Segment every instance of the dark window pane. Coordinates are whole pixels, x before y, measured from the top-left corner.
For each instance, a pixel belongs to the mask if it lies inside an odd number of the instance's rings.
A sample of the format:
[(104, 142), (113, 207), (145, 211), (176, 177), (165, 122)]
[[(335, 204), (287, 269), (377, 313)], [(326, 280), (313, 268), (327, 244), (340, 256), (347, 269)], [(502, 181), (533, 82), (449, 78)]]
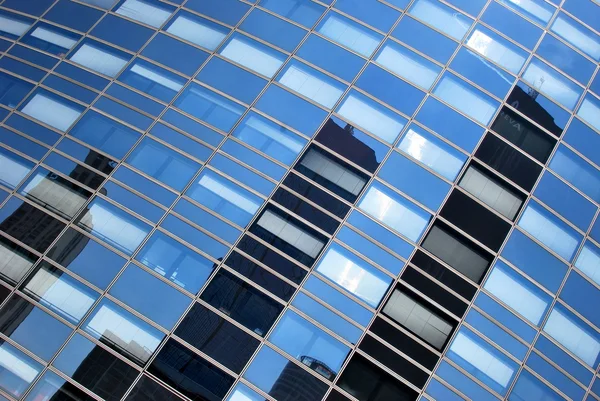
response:
[(238, 244), (238, 248), (254, 258), (270, 267), (275, 271), (281, 274), (295, 283), (299, 284), (305, 276), (307, 272), (295, 263), (287, 259), (278, 253), (251, 237), (246, 235), (241, 240)]
[(489, 132), (483, 140), (475, 154), (476, 157), (526, 190), (531, 190), (539, 175), (542, 169), (541, 167), (508, 144)]
[(44, 252), (48, 247), (56, 238), (66, 225), (39, 209), (25, 202), (13, 197), (0, 210), (0, 229), (14, 238), (26, 244), (39, 252)]
[(505, 138), (542, 163), (546, 162), (557, 140), (555, 140), (522, 117), (508, 108), (504, 107), (490, 128)]
[(27, 401), (50, 400), (55, 401), (95, 401), (95, 399), (82, 391), (75, 386), (56, 374), (48, 370), (25, 399)]
[(405, 401), (416, 400), (417, 393), (404, 384), (395, 379), (377, 367), (360, 355), (355, 354), (344, 371), (338, 383), (339, 386), (361, 401)]
[(53, 365), (87, 388), (108, 401), (119, 401), (137, 376), (138, 371), (81, 335), (77, 333), (69, 342), (53, 363)]
[(158, 384), (153, 380), (144, 375), (143, 375), (126, 399), (126, 401), (183, 401), (182, 399), (169, 391), (165, 388)]
[(296, 288), (288, 284), (256, 263), (235, 251), (226, 259), (225, 264), (263, 288), (286, 301), (290, 299)]
[(423, 248), (427, 250), (477, 283), (479, 283), (484, 274), (491, 262), (492, 256), (478, 247), (470, 241), (450, 228), (437, 221), (432, 228), (422, 244)]
[(344, 218), (350, 208), (350, 207), (342, 202), (296, 174), (292, 172), (284, 179), (283, 184), (289, 187), (289, 188), (326, 209), (340, 218)]
[(232, 377), (172, 339), (170, 339), (157, 356), (150, 367), (149, 372), (153, 374), (190, 398), (194, 401), (204, 401), (219, 400), (223, 398), (235, 380)]
[[(550, 102), (531, 88), (523, 83), (519, 83), (513, 89), (508, 98), (507, 103), (548, 130), (553, 134), (559, 138), (563, 130), (564, 124), (559, 121), (558, 126), (555, 117), (551, 113), (555, 108), (558, 109), (558, 107)], [(561, 110), (563, 113), (567, 113)]]
[(510, 224), (494, 214), (460, 191), (454, 190), (450, 195), (440, 213), (440, 215), (493, 250), (498, 251), (510, 229)]
[(448, 286), (465, 298), (471, 300), (476, 292), (476, 286), (449, 269), (445, 266), (420, 250), (417, 250), (410, 262), (442, 283)]
[(22, 279), (33, 265), (38, 258), (37, 255), (16, 244), (2, 236), (0, 239), (0, 276), (2, 279), (10, 284), (14, 285)]
[(201, 295), (201, 299), (205, 301), (250, 329), (262, 336), (268, 331), (283, 308), (283, 306), (250, 285), (230, 274), (224, 271), (220, 271), (213, 279)]
[(292, 193), (281, 188), (279, 188), (272, 197), (273, 200), (299, 216), (314, 224), (330, 234), (334, 233), (340, 223), (339, 221), (332, 218)]
[(229, 322), (200, 304), (195, 304), (178, 327), (175, 334), (196, 348), (200, 350), (235, 372), (239, 373), (248, 361), (258, 346), (259, 342)]

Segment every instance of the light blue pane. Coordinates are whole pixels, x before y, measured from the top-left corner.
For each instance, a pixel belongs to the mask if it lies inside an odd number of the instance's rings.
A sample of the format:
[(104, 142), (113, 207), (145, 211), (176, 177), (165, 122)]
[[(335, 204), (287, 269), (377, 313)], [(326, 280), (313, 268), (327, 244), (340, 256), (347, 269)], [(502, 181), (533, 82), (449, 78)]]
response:
[(110, 203), (100, 198), (95, 198), (82, 213), (78, 219), (78, 225), (92, 234), (114, 246), (127, 254), (132, 254), (133, 252), (143, 240), (150, 230), (150, 226)]
[(581, 400), (585, 394), (585, 390), (553, 366), (533, 352), (529, 357), (526, 365), (534, 370), (545, 379), (573, 400)]
[(484, 129), (448, 107), (434, 98), (429, 97), (418, 113), (416, 119), (440, 135), (446, 138), (467, 152), (472, 152), (479, 141), (484, 132)]
[(600, 171), (595, 168), (566, 147), (561, 145), (557, 150), (548, 166), (566, 180), (596, 201), (600, 201)]
[(206, 281), (212, 272), (214, 267), (214, 262), (193, 251), (160, 231), (156, 231), (149, 239), (137, 255), (136, 259), (162, 276), (194, 294), (198, 292), (201, 287)]
[(227, 140), (220, 149), (233, 157), (247, 165), (252, 167), (278, 181), (281, 180), (286, 172), (286, 169), (262, 156), (255, 152), (232, 140)]
[(367, 257), (395, 275), (398, 274), (404, 265), (404, 262), (399, 259), (364, 237), (347, 227), (342, 227), (338, 233), (337, 238), (345, 243), (363, 256)]
[(545, 172), (536, 189), (534, 195), (538, 198), (574, 224), (583, 231), (586, 232), (597, 210), (596, 206), (561, 181), (552, 174)]
[(363, 326), (366, 326), (374, 314), (367, 309), (316, 277), (311, 275), (304, 284), (304, 289), (305, 289), (322, 300), (329, 305), (340, 311)]
[(424, 57), (393, 41), (388, 39), (377, 54), (374, 60), (391, 71), (413, 83), (427, 89), (431, 87), (441, 70), (441, 68)]
[(311, 137), (325, 118), (327, 113), (321, 109), (277, 86), (271, 85), (258, 101), (256, 107), (260, 110), (272, 116), (287, 125)]
[(598, 247), (588, 240), (585, 243), (582, 249), (575, 262), (575, 266), (580, 270), (588, 277), (600, 285), (600, 249)]
[(482, 9), (486, 4), (486, 0), (448, 0), (448, 3), (453, 5), (464, 11), (465, 11), (473, 16), (478, 16)]
[(191, 245), (197, 248), (216, 259), (222, 258), (226, 253), (229, 247), (209, 236), (205, 233), (186, 223), (172, 215), (168, 215), (161, 225), (164, 229), (172, 233)]
[(174, 103), (175, 106), (195, 117), (217, 128), (227, 132), (231, 129), (244, 110), (242, 106), (197, 84), (193, 83), (183, 91)]
[(492, 316), (504, 326), (530, 344), (534, 339), (538, 331), (528, 325), (522, 320), (502, 306), (500, 304), (484, 293), (480, 293), (476, 299), (475, 304), (491, 316)]
[[(304, 357), (314, 358), (327, 365), (335, 375), (337, 374), (350, 349), (327, 333), (313, 325), (293, 311), (287, 311), (281, 318), (268, 339), (272, 343), (286, 352), (295, 358), (300, 359)], [(323, 372), (323, 376), (331, 380), (327, 372)]]
[(338, 107), (336, 111), (337, 113), (357, 126), (365, 129), (381, 139), (389, 143), (393, 143), (405, 125), (407, 120), (398, 114), (374, 101), (356, 90), (352, 90), (344, 99)]
[(151, 129), (150, 133), (154, 136), (164, 141), (177, 148), (181, 151), (202, 160), (206, 160), (212, 153), (213, 149), (185, 135), (178, 132), (162, 123), (158, 123)]
[(398, 153), (394, 152), (388, 159), (380, 171), (378, 175), (385, 180), (403, 192), (432, 210), (436, 211), (440, 206), (450, 189), (450, 185), (408, 159)]
[(546, 26), (556, 11), (556, 8), (542, 0), (531, 0), (528, 2), (522, 2), (511, 0), (500, 0), (500, 2), (534, 20), (543, 26)]
[(377, 241), (405, 258), (408, 258), (411, 254), (414, 246), (380, 225), (357, 211), (353, 211), (350, 215), (347, 222), (373, 238), (378, 240)]
[(502, 99), (505, 97), (514, 82), (515, 78), (487, 61), (475, 53), (465, 48), (461, 48), (450, 65), (452, 69), (471, 81), (492, 93), (494, 95)]
[(600, 100), (588, 93), (585, 97), (584, 100), (578, 110), (577, 115), (597, 130), (600, 131)]
[(405, 14), (391, 35), (398, 39), (439, 62), (445, 64), (450, 58), (458, 45), (457, 43), (447, 37)]
[(29, 386), (37, 377), (42, 370), (43, 366), (7, 342), (3, 342), (0, 346), (0, 353), (5, 361), (13, 361), (9, 363), (0, 366), (0, 388), (15, 396), (20, 398)]
[(173, 192), (140, 175), (132, 170), (122, 165), (113, 175), (113, 179), (117, 180), (144, 194), (151, 196), (151, 198), (165, 206), (170, 206), (177, 196)]
[(254, 112), (250, 112), (242, 121), (235, 130), (232, 135), (249, 145), (262, 152), (288, 165), (292, 163), (303, 148), (306, 143), (306, 140), (284, 127), (277, 124)]
[(216, 146), (223, 140), (223, 136), (205, 125), (201, 124), (182, 114), (172, 109), (168, 109), (162, 117), (162, 119), (198, 139), (212, 146)]
[(562, 12), (561, 11), (551, 26), (551, 30), (571, 44), (597, 61), (600, 60), (600, 36), (593, 32)]
[(518, 74), (526, 60), (528, 56), (527, 52), (517, 46), (493, 31), (479, 24), (477, 24), (471, 33), (466, 43), (474, 51), (502, 66), (513, 73)]
[(232, 391), (226, 401), (236, 401), (240, 400), (245, 401), (261, 401), (265, 399), (257, 393), (244, 384), (239, 382)]
[(332, 281), (364, 301), (376, 309), (386, 292), (392, 280), (391, 278), (339, 245), (333, 243), (326, 252), (316, 268), (317, 271)]
[(0, 148), (0, 183), (10, 188), (14, 188), (21, 182), (34, 166), (34, 163), (20, 156), (9, 151), (4, 148)]
[(507, 392), (516, 374), (518, 365), (494, 348), (470, 330), (463, 327), (456, 335), (447, 353), (448, 358), (452, 360), (494, 390), (503, 395)]
[(466, 318), (466, 322), (475, 328), (479, 332), (508, 352), (520, 360), (523, 360), (529, 348), (517, 340), (505, 331), (499, 326), (487, 318), (476, 310), (471, 310)]
[(495, 100), (461, 79), (450, 73), (445, 73), (440, 80), (432, 92), (443, 100), (477, 121), (486, 126), (490, 121), (499, 107), (499, 103)]
[(192, 160), (156, 141), (146, 137), (138, 144), (134, 150), (126, 160), (130, 165), (144, 172), (150, 176), (179, 191), (183, 190), (189, 181), (196, 173), (200, 166), (200, 164)]
[(530, 201), (518, 222), (518, 225), (534, 237), (568, 261), (571, 261), (583, 237), (573, 229), (559, 219), (534, 201)]
[(185, 199), (181, 199), (174, 208), (173, 211), (181, 215), (209, 232), (230, 243), (234, 243), (242, 232), (236, 228)]
[(119, 80), (150, 95), (167, 102), (171, 101), (178, 91), (182, 89), (185, 82), (183, 78), (175, 74), (143, 60), (135, 59), (133, 63), (120, 75)]
[(416, 242), (420, 239), (431, 217), (429, 213), (414, 204), (390, 189), (379, 183), (375, 182), (366, 190), (365, 194), (359, 202), (358, 206), (367, 213), (405, 236), (409, 239)]
[(595, 369), (598, 365), (600, 353), (600, 334), (595, 330), (590, 327), (578, 317), (561, 305), (556, 304), (544, 326), (544, 331), (589, 366)]
[(417, 0), (410, 8), (409, 13), (447, 34), (457, 40), (461, 40), (465, 35), (473, 20), (438, 1), (430, 0)]
[(261, 199), (247, 190), (242, 188), (231, 181), (209, 170), (204, 170), (186, 193), (188, 196), (231, 221), (243, 227), (247, 225), (262, 203)]
[(537, 58), (533, 58), (525, 70), (522, 76), (523, 80), (527, 82), (535, 88), (546, 94), (551, 98), (564, 106), (570, 110), (574, 109), (579, 98), (583, 92), (582, 88), (578, 86)]
[(316, 29), (317, 32), (346, 47), (351, 49), (368, 58), (373, 52), (383, 37), (374, 31), (343, 16), (337, 13), (330, 11), (323, 19)]
[(192, 300), (183, 294), (135, 265), (129, 265), (110, 290), (110, 294), (121, 300), (141, 313), (147, 316), (167, 329), (171, 329), (180, 317)]
[(324, 7), (310, 0), (260, 0), (259, 5), (282, 16), (301, 24), (308, 28), (312, 27), (325, 10)]
[(524, 234), (516, 229), (511, 235), (501, 255), (530, 277), (537, 281), (543, 286), (553, 292), (557, 291), (567, 271), (567, 266)]
[(247, 168), (224, 156), (218, 154), (213, 157), (209, 165), (230, 176), (238, 181), (259, 192), (266, 196), (268, 196), (274, 188), (275, 184), (269, 180), (251, 171)]
[(506, 304), (515, 310), (525, 318), (535, 325), (539, 324), (545, 315), (548, 307), (551, 301), (550, 296), (527, 280), (501, 261), (497, 261), (495, 267), (485, 283), (484, 288)]
[(102, 189), (106, 191), (107, 196), (111, 199), (115, 201), (138, 214), (155, 223), (160, 219), (164, 213), (164, 210), (117, 184), (111, 181), (105, 183)]
[(492, 393), (485, 389), (451, 365), (447, 362), (443, 361), (435, 372), (439, 376), (455, 388), (464, 394), (472, 400), (483, 401), (495, 401), (498, 399), (492, 395)]
[(535, 348), (541, 351), (542, 354), (551, 359), (561, 367), (586, 386), (589, 384), (593, 377), (593, 373), (588, 369), (585, 366), (556, 345), (542, 334), (535, 343)]

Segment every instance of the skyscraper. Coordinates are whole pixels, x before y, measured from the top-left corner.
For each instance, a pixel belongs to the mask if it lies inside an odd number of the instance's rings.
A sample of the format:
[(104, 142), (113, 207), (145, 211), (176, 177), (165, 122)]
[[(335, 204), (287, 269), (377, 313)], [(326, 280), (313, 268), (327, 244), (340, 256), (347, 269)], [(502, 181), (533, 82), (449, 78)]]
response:
[(600, 401), (600, 72), (600, 3), (596, 0), (0, 0), (0, 401), (264, 401)]

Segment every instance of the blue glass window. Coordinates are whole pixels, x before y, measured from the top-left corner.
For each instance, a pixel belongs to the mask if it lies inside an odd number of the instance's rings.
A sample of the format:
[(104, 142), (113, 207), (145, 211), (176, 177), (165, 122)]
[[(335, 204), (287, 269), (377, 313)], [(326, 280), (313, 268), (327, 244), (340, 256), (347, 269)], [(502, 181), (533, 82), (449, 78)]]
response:
[(596, 201), (600, 201), (600, 171), (599, 171), (569, 149), (562, 145), (560, 145), (550, 162), (549, 167), (566, 180)]
[(136, 147), (127, 159), (127, 163), (166, 184), (178, 190), (182, 190), (200, 167), (200, 165), (164, 145), (146, 137)]
[(289, 52), (293, 51), (307, 33), (307, 31), (289, 23), (281, 19), (259, 9), (254, 9), (244, 20), (240, 26), (240, 29), (245, 31), (276, 46)]
[(42, 304), (65, 318), (76, 325), (97, 299), (99, 295), (81, 283), (59, 269), (47, 263), (42, 263), (36, 271), (29, 276), (22, 290)]
[(284, 127), (277, 124), (254, 112), (250, 112), (242, 121), (235, 130), (232, 135), (249, 145), (286, 164), (291, 164), (306, 144), (306, 140), (297, 135)]
[(154, 60), (164, 65), (174, 69), (186, 75), (193, 75), (204, 61), (208, 58), (208, 53), (175, 39), (163, 34), (158, 33), (145, 47), (141, 54)]
[(523, 79), (529, 83), (535, 88), (547, 94), (552, 98), (567, 108), (573, 110), (578, 100), (582, 93), (582, 89), (574, 83), (555, 71), (545, 63), (536, 58), (533, 58), (523, 73)]
[(3, 148), (0, 148), (0, 183), (10, 188), (15, 188), (30, 171), (33, 167), (34, 163)]
[(282, 70), (276, 79), (280, 83), (297, 92), (328, 108), (332, 108), (337, 102), (346, 88), (330, 77), (296, 60), (292, 59)]
[(250, 104), (266, 86), (267, 82), (266, 80), (255, 75), (218, 57), (213, 57), (203, 68), (197, 76), (197, 79), (208, 84), (217, 89), (246, 103)]
[(250, 221), (262, 203), (262, 200), (257, 196), (235, 184), (233, 182), (210, 170), (204, 170), (198, 178), (195, 184), (190, 187), (186, 193), (190, 197), (200, 203), (240, 226), (245, 227)]
[(39, 49), (55, 54), (59, 56), (64, 56), (70, 49), (74, 47), (77, 42), (80, 38), (80, 35), (76, 35), (69, 31), (61, 29), (55, 26), (43, 23), (37, 23), (21, 40), (21, 41)]
[(518, 366), (514, 362), (469, 330), (463, 326), (457, 334), (449, 348), (448, 354), (448, 358), (456, 363), (494, 390), (503, 395), (507, 392), (516, 374)]
[(600, 249), (590, 241), (586, 241), (580, 253), (575, 262), (575, 266), (584, 273), (590, 278), (597, 283), (600, 284)]
[(216, 49), (225, 38), (230, 30), (223, 26), (185, 11), (179, 11), (164, 30), (183, 39), (212, 51)]
[(544, 331), (582, 360), (589, 366), (595, 369), (598, 365), (600, 353), (600, 334), (591, 328), (579, 318), (565, 308), (561, 304), (556, 304), (544, 326)]
[(237, 0), (188, 0), (185, 5), (191, 9), (230, 25), (236, 25), (239, 21), (246, 13), (250, 6)]
[(92, 30), (90, 34), (109, 42), (117, 45), (133, 52), (137, 51), (148, 41), (155, 31), (111, 14), (107, 14)]
[(82, 326), (85, 331), (102, 342), (108, 345), (116, 351), (128, 357), (138, 364), (143, 366), (147, 361), (163, 339), (164, 334), (108, 299), (103, 298)]
[(269, 78), (274, 76), (285, 60), (284, 54), (239, 33), (234, 33), (229, 39), (220, 49), (218, 53), (225, 57)]
[(282, 178), (286, 172), (286, 169), (273, 162), (240, 144), (238, 142), (231, 140), (227, 140), (220, 149), (233, 157), (247, 165), (252, 167), (278, 181)]
[[(104, 14), (102, 11), (76, 3), (69, 1), (59, 1), (47, 12), (44, 15), (44, 19), (75, 29), (82, 32), (87, 32)], [(77, 18), (73, 18), (72, 15), (77, 15)]]
[(410, 8), (409, 13), (438, 29), (444, 32), (455, 39), (460, 40), (463, 38), (473, 21), (468, 17), (460, 13), (438, 1), (430, 0), (417, 0)]
[(591, 94), (587, 93), (577, 113), (580, 117), (597, 130), (600, 131), (600, 100), (599, 100)]
[(351, 81), (358, 73), (366, 61), (362, 58), (326, 40), (315, 34), (311, 34), (297, 51), (296, 56), (300, 57), (321, 68), (347, 81)]
[(546, 401), (563, 401), (564, 399), (556, 393), (540, 380), (529, 372), (523, 369), (508, 399), (511, 401), (530, 401), (532, 393), (539, 395), (540, 399)]
[[(567, 142), (583, 155), (591, 160), (595, 164), (600, 165), (600, 136), (594, 130), (577, 118), (574, 118), (571, 122), (568, 129), (563, 138), (563, 140)], [(600, 74), (598, 80), (600, 83)], [(586, 101), (584, 98), (584, 104)]]
[(185, 218), (203, 228), (214, 235), (225, 241), (234, 244), (241, 233), (241, 231), (217, 217), (213, 215), (189, 201), (185, 199), (181, 199), (176, 205), (173, 211), (179, 214)]
[(375, 308), (379, 305), (379, 303), (385, 294), (392, 280), (382, 272), (376, 269), (363, 260), (354, 255), (337, 244), (333, 244), (326, 252), (316, 268), (317, 271), (334, 282)]
[(379, 172), (379, 176), (400, 190), (434, 211), (438, 209), (450, 189), (450, 185), (408, 159), (398, 153), (393, 152)]
[(4, 11), (0, 12), (0, 13), (0, 34), (7, 37), (11, 39), (16, 39), (22, 35), (29, 30), (35, 20), (28, 18), (15, 14)]
[(28, 115), (61, 131), (67, 131), (70, 126), (74, 123), (81, 114), (84, 108), (77, 104), (64, 98), (42, 89), (37, 89), (19, 108), (21, 112)]
[(195, 83), (191, 83), (180, 95), (174, 103), (175, 106), (197, 118), (210, 124), (217, 128), (227, 132), (231, 129), (245, 109), (240, 105), (226, 98)]
[(316, 372), (331, 380), (338, 372), (350, 349), (331, 336), (307, 321), (292, 311), (287, 311), (283, 316), (269, 337), (269, 341), (302, 362), (304, 358), (313, 358), (325, 364), (330, 370), (315, 368)]
[(492, 316), (505, 327), (509, 329), (513, 333), (528, 343), (531, 343), (535, 338), (537, 334), (537, 330), (533, 328), (507, 309), (494, 300), (484, 292), (480, 292), (475, 301), (475, 305), (480, 308), (489, 315)]
[(537, 43), (542, 32), (542, 30), (524, 19), (512, 11), (496, 2), (491, 2), (482, 16), (481, 20), (522, 45), (529, 49), (533, 49)]
[(406, 119), (372, 100), (356, 90), (352, 90), (344, 99), (336, 110), (338, 114), (350, 121), (355, 125), (365, 129), (385, 141), (393, 143), (406, 123)]
[(588, 281), (581, 275), (575, 272), (571, 272), (560, 293), (560, 298), (575, 309), (580, 314), (596, 326), (600, 326), (600, 315), (598, 317), (596, 305), (600, 304), (600, 290), (596, 288), (593, 284)]
[(466, 43), (471, 49), (493, 61), (515, 74), (519, 73), (528, 56), (526, 52), (491, 30), (479, 24), (477, 24), (471, 33)]
[(374, 58), (378, 63), (404, 78), (426, 89), (430, 89), (442, 68), (438, 66), (425, 58), (393, 41), (388, 39)]
[(582, 25), (569, 16), (561, 12), (560, 12), (551, 26), (551, 30), (571, 44), (591, 57), (596, 60), (600, 60), (600, 36)]
[(168, 329), (171, 329), (191, 302), (191, 299), (175, 289), (159, 280), (135, 265), (129, 265), (110, 290), (110, 294), (114, 296)]
[(452, 365), (445, 361), (442, 361), (436, 372), (441, 378), (465, 395), (471, 400), (486, 401), (493, 401), (497, 400), (490, 391), (484, 388), (478, 383), (468, 377)]
[(181, 133), (159, 122), (158, 124), (154, 125), (150, 132), (155, 137), (161, 139), (165, 142), (175, 147), (179, 150), (196, 158), (202, 160), (206, 160), (212, 153), (213, 149), (208, 147)]
[(497, 261), (484, 286), (484, 288), (520, 314), (529, 321), (535, 325), (539, 325), (545, 315), (550, 304), (550, 296), (523, 277), (501, 261)]
[(364, 195), (358, 204), (360, 208), (378, 220), (386, 224), (411, 240), (417, 242), (422, 235), (431, 217), (429, 213), (418, 207), (403, 197), (379, 183), (373, 183), (366, 191)]
[(138, 139), (140, 134), (133, 130), (117, 122), (94, 111), (88, 111), (69, 132), (70, 135), (115, 157), (120, 158), (124, 156)]
[(555, 66), (577, 80), (582, 85), (586, 86), (592, 75), (595, 69), (594, 63), (578, 53), (551, 35), (545, 35), (536, 52), (539, 55), (550, 62)]
[(119, 76), (119, 80), (127, 84), (161, 100), (168, 102), (181, 90), (185, 82), (184, 79), (168, 71), (143, 60), (137, 59)]
[(229, 248), (229, 247), (203, 232), (178, 218), (172, 215), (168, 215), (161, 225), (167, 231), (177, 236), (191, 245), (199, 249), (215, 259), (223, 258)]
[(355, 51), (364, 56), (369, 57), (378, 45), (383, 36), (337, 13), (330, 11), (323, 19), (318, 26), (316, 31), (336, 42)]
[(423, 24), (407, 15), (405, 15), (391, 34), (396, 38), (443, 64), (447, 63), (458, 45), (455, 41)]
[(0, 351), (1, 359), (6, 362), (0, 365), (0, 388), (17, 397), (21, 397), (32, 382), (36, 379), (38, 375), (43, 369), (42, 365), (13, 346), (6, 342), (0, 343)]
[(100, 198), (95, 198), (78, 218), (78, 225), (89, 232), (119, 249), (127, 254), (131, 254), (143, 240), (150, 230), (149, 226), (108, 202)]
[(170, 16), (174, 8), (156, 0), (123, 0), (114, 8), (114, 12), (154, 27), (159, 28)]
[(400, 12), (393, 8), (392, 8), (377, 0), (337, 0), (334, 6), (335, 8), (372, 26), (384, 32), (389, 31), (392, 26), (400, 15)]
[(517, 224), (544, 244), (556, 252), (566, 260), (571, 261), (582, 239), (580, 234), (539, 205), (536, 201), (531, 201), (523, 213)]
[(110, 77), (115, 77), (122, 69), (126, 64), (130, 58), (128, 54), (93, 40), (86, 39), (72, 52), (68, 58), (72, 61), (92, 70)]
[(528, 347), (521, 343), (514, 337), (509, 334), (499, 325), (489, 319), (475, 309), (471, 309), (468, 314), (465, 321), (486, 337), (520, 360), (523, 360), (528, 351)]
[(451, 181), (455, 180), (466, 160), (466, 156), (430, 133), (414, 124), (411, 124), (397, 145), (398, 149), (404, 153), (412, 157)]
[(461, 79), (450, 73), (445, 73), (440, 80), (432, 92), (442, 99), (482, 124), (487, 125), (499, 107), (499, 103), (495, 100)]
[(214, 267), (214, 262), (193, 251), (160, 231), (156, 231), (149, 239), (136, 257), (136, 259), (166, 278), (171, 281), (194, 294), (198, 292), (210, 275)]
[(259, 5), (284, 17), (303, 25), (308, 28), (312, 27), (325, 10), (324, 7), (310, 0), (291, 0), (287, 1), (273, 0), (260, 0)]

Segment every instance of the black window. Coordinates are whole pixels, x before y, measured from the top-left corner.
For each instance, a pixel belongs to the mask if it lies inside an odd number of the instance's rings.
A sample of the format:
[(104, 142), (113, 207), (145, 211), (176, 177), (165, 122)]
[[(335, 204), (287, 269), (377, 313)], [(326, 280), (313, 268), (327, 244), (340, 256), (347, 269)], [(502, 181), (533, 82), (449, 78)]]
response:
[(294, 172), (290, 172), (283, 182), (283, 184), (303, 196), (321, 206), (342, 219), (346, 215), (350, 208), (348, 205), (332, 196), (315, 185), (302, 178)]
[(339, 380), (338, 385), (347, 392), (361, 401), (411, 401), (417, 399), (417, 393), (406, 385), (374, 365), (361, 355), (355, 354), (342, 374)]
[(229, 273), (221, 270), (213, 279), (202, 294), (200, 298), (234, 319), (246, 327), (260, 335), (266, 334), (283, 308), (281, 304), (264, 294), (259, 290)]
[(212, 364), (171, 338), (159, 353), (149, 368), (149, 372), (153, 374), (194, 401), (210, 401), (223, 399), (234, 382), (233, 378)]
[(145, 375), (142, 375), (141, 379), (140, 379), (126, 399), (126, 401), (183, 401), (183, 399), (177, 396)]
[(179, 337), (232, 370), (239, 373), (256, 349), (259, 341), (252, 337), (221, 317), (200, 304), (195, 304), (178, 327), (175, 333)]
[(538, 93), (532, 88), (520, 81), (514, 88), (507, 99), (507, 103), (531, 119), (539, 124), (558, 137), (562, 134), (563, 128), (557, 125), (554, 118), (551, 113), (547, 110), (537, 101)]
[(272, 196), (273, 200), (288, 210), (305, 219), (311, 223), (322, 229), (329, 234), (333, 234), (340, 224), (340, 221), (336, 220), (314, 206), (308, 203), (292, 193), (280, 187)]

